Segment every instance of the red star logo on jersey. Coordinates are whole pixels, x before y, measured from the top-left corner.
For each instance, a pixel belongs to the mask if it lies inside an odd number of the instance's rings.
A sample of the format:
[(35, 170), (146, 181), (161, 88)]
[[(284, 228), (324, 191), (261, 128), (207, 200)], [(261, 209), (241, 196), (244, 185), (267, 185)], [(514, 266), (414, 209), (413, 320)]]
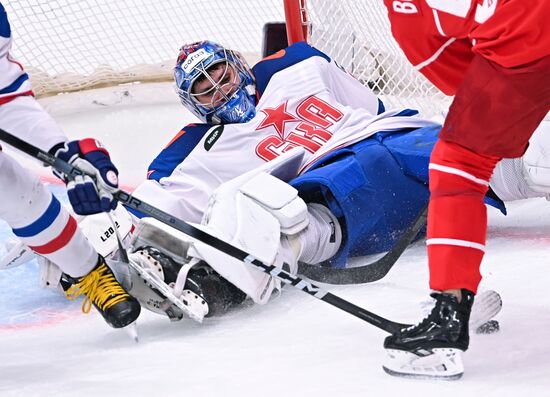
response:
[(277, 132), (281, 138), (284, 138), (285, 123), (293, 121), (300, 121), (292, 115), (286, 112), (286, 108), (287, 102), (285, 102), (280, 105), (274, 108), (270, 108), (262, 109), (261, 112), (265, 113), (266, 117), (255, 130), (258, 130), (272, 126), (277, 130)]

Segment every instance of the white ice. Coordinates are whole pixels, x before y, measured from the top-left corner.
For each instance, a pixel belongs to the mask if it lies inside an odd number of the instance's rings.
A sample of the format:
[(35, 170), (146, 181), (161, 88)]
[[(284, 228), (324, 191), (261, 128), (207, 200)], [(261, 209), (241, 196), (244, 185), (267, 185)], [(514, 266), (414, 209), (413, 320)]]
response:
[[(455, 382), (416, 381), (388, 377), (381, 369), (385, 354), (382, 348), (384, 332), (325, 303), (289, 288), (266, 306), (250, 306), (236, 310), (223, 317), (207, 320), (201, 325), (190, 320), (173, 323), (155, 314), (144, 311), (138, 322), (140, 342), (136, 344), (124, 332), (110, 329), (96, 312), (84, 316), (80, 311), (80, 302), (68, 302), (57, 293), (37, 288), (37, 267), (34, 261), (17, 268), (0, 272), (0, 396), (202, 396), (331, 396), (499, 396), (550, 396), (550, 345), (548, 338), (550, 323), (550, 297), (547, 286), (549, 280), (550, 204), (542, 199), (513, 203), (506, 217), (491, 209), (487, 252), (483, 266), (483, 287), (499, 291), (505, 303), (499, 317), (501, 332), (491, 335), (473, 335), (470, 348), (464, 357), (466, 371), (462, 380)], [(97, 136), (106, 144), (121, 171), (122, 184), (133, 187), (144, 177), (148, 162), (190, 118), (167, 86), (129, 86), (120, 94), (105, 90), (95, 99), (79, 94), (50, 98), (43, 102), (71, 137)], [(414, 322), (421, 317), (420, 302), (427, 297), (427, 261), (423, 243), (419, 242), (408, 249), (386, 278), (376, 283), (352, 286), (325, 286), (329, 291), (378, 314), (400, 322)], [(2, 223), (0, 241), (5, 241), (11, 236)], [(62, 195), (62, 187), (55, 187), (54, 191)]]

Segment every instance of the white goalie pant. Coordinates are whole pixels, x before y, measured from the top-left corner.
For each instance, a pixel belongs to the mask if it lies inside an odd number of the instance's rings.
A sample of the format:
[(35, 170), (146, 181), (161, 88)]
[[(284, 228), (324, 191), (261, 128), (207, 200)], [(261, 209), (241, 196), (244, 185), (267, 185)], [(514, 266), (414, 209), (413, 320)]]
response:
[(497, 164), (490, 182), (491, 187), (500, 199), (504, 201), (510, 201), (538, 197), (545, 197), (550, 200), (550, 112), (534, 133), (530, 140), (528, 149), (522, 157), (511, 159), (504, 159)]

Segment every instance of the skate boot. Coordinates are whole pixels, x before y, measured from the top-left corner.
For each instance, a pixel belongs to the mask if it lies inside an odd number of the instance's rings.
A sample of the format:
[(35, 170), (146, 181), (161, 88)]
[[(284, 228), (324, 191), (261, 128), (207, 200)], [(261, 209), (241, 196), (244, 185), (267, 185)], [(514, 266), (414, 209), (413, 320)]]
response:
[(208, 313), (205, 317), (210, 317), (220, 315), (225, 313), (230, 309), (241, 304), (246, 298), (246, 294), (240, 290), (216, 272), (205, 262), (202, 262), (193, 268), (189, 273), (185, 284), (185, 288), (195, 293), (203, 298), (208, 303)]
[(115, 328), (122, 328), (132, 323), (138, 318), (141, 308), (137, 300), (129, 295), (126, 291), (116, 279), (112, 271), (106, 263), (103, 257), (99, 256), (98, 263), (94, 269), (86, 275), (79, 278), (72, 278), (64, 274), (65, 279), (62, 284), (64, 288), (67, 299), (73, 300), (83, 294), (86, 296), (82, 306), (82, 310), (85, 314), (90, 312), (92, 303), (101, 314), (109, 325)]
[[(184, 281), (183, 294), (186, 300), (199, 299), (207, 306), (205, 318), (223, 314), (231, 308), (240, 304), (246, 299), (246, 294), (222, 277), (203, 261), (199, 262), (188, 270)], [(175, 261), (169, 256), (152, 247), (147, 247), (140, 250), (142, 254), (147, 256), (158, 264), (162, 269), (161, 273), (165, 283), (172, 286), (178, 284), (178, 278), (182, 277), (181, 270), (183, 265)]]
[(389, 357), (383, 368), (390, 375), (415, 378), (430, 378), (450, 380), (459, 379), (464, 371), (461, 354), (468, 349), (469, 341), (469, 333), (468, 326), (470, 314), (475, 294), (462, 288), (462, 298), (461, 303), (453, 294), (435, 293), (431, 295), (435, 300), (435, 305), (430, 314), (419, 324), (401, 330), (397, 333), (386, 338), (384, 344)]

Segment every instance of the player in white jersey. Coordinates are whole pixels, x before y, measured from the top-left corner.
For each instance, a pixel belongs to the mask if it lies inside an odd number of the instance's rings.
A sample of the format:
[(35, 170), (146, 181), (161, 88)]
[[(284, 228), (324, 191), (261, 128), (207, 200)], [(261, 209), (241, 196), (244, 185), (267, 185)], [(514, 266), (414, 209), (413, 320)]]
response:
[[(297, 43), (263, 60), (250, 69), (239, 53), (226, 49), (215, 43), (205, 41), (182, 46), (175, 70), (175, 77), (182, 103), (202, 121), (185, 126), (150, 165), (147, 180), (134, 191), (134, 195), (186, 221), (201, 222), (213, 233), (268, 261), (289, 264), (295, 273), (297, 261), (313, 264), (322, 263), (335, 267), (345, 267), (348, 257), (387, 251), (397, 241), (428, 201), (427, 181), (429, 156), (440, 130), (439, 124), (416, 117), (416, 112), (409, 109), (386, 110), (374, 93), (340, 68), (327, 55), (304, 43)], [(195, 254), (258, 303), (265, 303), (276, 286), (273, 279), (199, 244)], [(532, 184), (523, 174), (525, 163), (511, 163), (492, 185), (500, 193), (506, 193), (508, 200), (542, 195), (549, 188), (532, 189)], [(255, 171), (295, 147), (303, 148), (303, 156), (292, 156), (282, 179), (298, 190), (299, 196), (286, 184)], [(504, 211), (503, 202), (493, 195), (486, 201)], [(231, 292), (227, 300), (241, 300), (242, 296)]]
[[(58, 264), (72, 284), (66, 292), (68, 297), (74, 298), (82, 294), (86, 295), (82, 310), (88, 312), (92, 303), (111, 326), (118, 328), (130, 324), (139, 316), (140, 304), (126, 292), (114, 277), (109, 267), (80, 231), (74, 218), (39, 180), (37, 176), (26, 170), (0, 149), (0, 218), (4, 219), (20, 239), (37, 253)], [(76, 213), (89, 214), (112, 209), (116, 205), (111, 194), (112, 189), (117, 187), (117, 172), (106, 150), (100, 147), (94, 139), (68, 142), (66, 136), (54, 121), (43, 109), (34, 98), (29, 78), (21, 65), (10, 56), (11, 30), (4, 7), (0, 3), (0, 128), (44, 150), (49, 151), (95, 175), (97, 183), (87, 176), (68, 183), (69, 197)]]

